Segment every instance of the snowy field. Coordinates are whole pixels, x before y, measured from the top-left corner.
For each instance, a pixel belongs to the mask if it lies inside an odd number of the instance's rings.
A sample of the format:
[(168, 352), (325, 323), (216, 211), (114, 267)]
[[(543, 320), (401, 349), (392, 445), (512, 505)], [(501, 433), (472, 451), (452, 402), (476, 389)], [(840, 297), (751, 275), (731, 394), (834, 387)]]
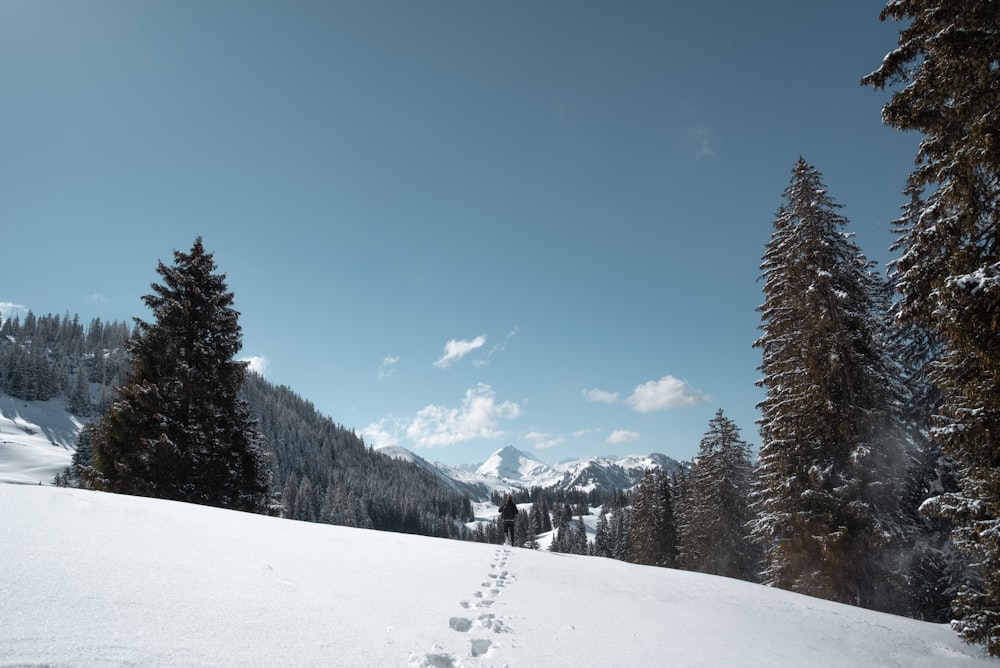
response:
[(0, 484), (0, 666), (220, 666), (402, 666), (617, 667), (652, 666), (704, 667), (763, 666), (943, 668), (1000, 665), (959, 640), (948, 627), (858, 609), (738, 581), (608, 560), (298, 522), (171, 502), (44, 486)]

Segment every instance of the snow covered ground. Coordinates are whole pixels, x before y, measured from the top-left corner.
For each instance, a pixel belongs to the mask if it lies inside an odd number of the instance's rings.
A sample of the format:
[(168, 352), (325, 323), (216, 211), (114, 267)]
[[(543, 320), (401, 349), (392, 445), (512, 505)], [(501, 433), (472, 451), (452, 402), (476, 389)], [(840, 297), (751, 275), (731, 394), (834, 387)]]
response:
[(329, 666), (478, 667), (625, 666), (742, 667), (763, 666), (943, 668), (1000, 665), (960, 641), (948, 627), (873, 612), (728, 579), (599, 559), (298, 522), (171, 502), (44, 486), (0, 484), (0, 666)]
[(26, 484), (50, 484), (56, 475), (62, 471), (70, 464), (73, 451), (76, 447), (77, 435), (83, 425), (77, 418), (66, 411), (66, 401), (62, 398), (42, 402), (36, 401), (22, 401), (0, 391), (0, 482), (10, 482)]

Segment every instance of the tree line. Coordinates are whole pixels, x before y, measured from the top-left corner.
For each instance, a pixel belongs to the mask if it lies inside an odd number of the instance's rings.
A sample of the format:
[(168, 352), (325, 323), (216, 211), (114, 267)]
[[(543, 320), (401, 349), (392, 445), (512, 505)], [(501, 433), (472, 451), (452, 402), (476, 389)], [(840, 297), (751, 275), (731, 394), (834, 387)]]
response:
[(89, 416), (98, 412), (110, 401), (112, 387), (121, 379), (127, 363), (123, 344), (131, 335), (131, 328), (124, 323), (114, 322), (105, 323), (97, 317), (84, 327), (78, 316), (38, 315), (29, 310), (22, 320), (20, 313), (0, 321), (0, 387), (13, 396), (26, 400), (44, 401), (59, 396), (68, 396), (71, 411), (76, 415)]

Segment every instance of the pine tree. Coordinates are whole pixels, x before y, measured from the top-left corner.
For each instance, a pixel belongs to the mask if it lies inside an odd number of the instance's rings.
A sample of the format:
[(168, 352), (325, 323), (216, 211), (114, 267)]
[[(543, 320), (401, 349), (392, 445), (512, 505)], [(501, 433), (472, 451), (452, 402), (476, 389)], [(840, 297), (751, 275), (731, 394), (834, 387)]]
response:
[(666, 474), (658, 473), (653, 470), (646, 470), (636, 489), (633, 501), (633, 506), (627, 530), (627, 561), (639, 564), (672, 567), (676, 565), (676, 528), (671, 498)]
[(541, 507), (539, 513), (541, 521), (541, 533), (549, 532), (553, 529), (551, 517), (546, 496), (542, 494), (541, 501)]
[(603, 506), (596, 526), (595, 536), (591, 550), (591, 555), (605, 558), (612, 557), (612, 549), (610, 531), (610, 525), (607, 514)]
[(142, 298), (157, 320), (150, 324), (137, 319), (135, 337), (127, 342), (130, 370), (111, 407), (103, 418), (93, 441), (93, 486), (107, 491), (157, 497), (243, 510), (263, 511), (268, 507), (269, 475), (258, 432), (254, 430), (246, 403), (237, 396), (246, 374), (246, 363), (233, 360), (242, 343), (237, 311), (232, 308), (233, 294), (227, 290), (224, 275), (216, 274), (213, 256), (205, 252), (200, 236), (189, 253), (174, 251), (175, 264), (169, 268), (161, 262), (157, 269), (164, 283), (152, 285), (154, 293)]
[(70, 412), (80, 416), (88, 416), (91, 414), (92, 406), (90, 395), (90, 391), (86, 373), (82, 364), (80, 364), (74, 376), (74, 381), (73, 390), (69, 397), (67, 408)]
[(761, 263), (765, 302), (761, 307), (763, 335), (754, 345), (762, 350), (762, 370), (766, 396), (760, 405), (762, 442), (752, 497), (757, 515), (751, 535), (765, 550), (763, 579), (768, 584), (841, 602), (882, 608), (881, 593), (887, 585), (880, 558), (891, 543), (901, 540), (896, 491), (900, 485), (893, 472), (903, 466), (900, 439), (893, 429), (891, 408), (900, 395), (891, 383), (891, 365), (885, 352), (883, 326), (888, 293), (844, 228), (847, 222), (828, 193), (817, 170), (799, 158)]
[(573, 554), (586, 555), (589, 548), (586, 526), (584, 522), (583, 515), (580, 515), (575, 526), (575, 530), (573, 536)]
[(935, 332), (943, 344), (943, 352), (933, 365), (931, 376), (943, 399), (930, 434), (957, 465), (960, 490), (938, 495), (924, 507), (953, 521), (952, 542), (977, 565), (982, 585), (964, 588), (956, 598), (954, 627), (966, 641), (983, 644), (991, 655), (1000, 657), (1000, 230), (1000, 8), (998, 0), (910, 0), (888, 2), (880, 17), (904, 23), (897, 46), (862, 83), (879, 89), (903, 83), (883, 109), (883, 121), (891, 127), (923, 133), (915, 168), (908, 180), (908, 190), (927, 194), (916, 222), (900, 239), (901, 256), (896, 263), (902, 316)]
[(675, 505), (673, 501), (674, 493), (669, 475), (662, 471), (656, 475), (657, 490), (658, 520), (656, 530), (658, 565), (670, 568), (676, 568), (678, 555), (678, 532)]
[[(901, 403), (899, 421), (906, 434), (911, 464), (905, 486), (901, 492), (903, 516), (912, 527), (912, 549), (906, 557), (905, 579), (908, 583), (902, 614), (937, 623), (945, 623), (953, 618), (951, 604), (961, 587), (977, 581), (967, 559), (950, 545), (951, 522), (945, 517), (919, 512), (925, 501), (940, 494), (957, 492), (959, 488), (955, 463), (928, 434), (931, 419), (941, 406), (941, 394), (930, 379), (930, 367), (940, 358), (943, 346), (936, 332), (901, 315), (902, 302), (898, 301), (891, 307), (895, 326), (890, 335), (890, 346), (898, 363), (907, 398)], [(893, 230), (900, 240), (906, 239), (918, 223), (923, 213), (924, 203), (917, 189), (907, 186), (908, 201)], [(899, 285), (902, 278), (894, 262), (889, 264), (889, 278)], [(890, 249), (896, 253), (904, 246), (898, 240)]]
[(655, 547), (656, 505), (656, 483), (654, 473), (650, 470), (646, 470), (635, 491), (631, 516), (628, 532), (628, 560), (633, 563), (648, 565), (655, 565), (657, 561), (657, 555)]
[(749, 447), (740, 436), (739, 428), (719, 410), (709, 424), (709, 429), (701, 440), (699, 451), (687, 480), (687, 495), (681, 533), (679, 562), (683, 569), (753, 581), (756, 571), (755, 549), (750, 541), (747, 529), (751, 516), (746, 500), (749, 495), (751, 479), (751, 463)]
[(612, 514), (609, 531), (609, 541), (611, 552), (611, 556), (615, 559), (623, 561), (628, 559), (630, 547), (628, 541), (632, 512), (628, 507), (623, 506), (616, 509)]

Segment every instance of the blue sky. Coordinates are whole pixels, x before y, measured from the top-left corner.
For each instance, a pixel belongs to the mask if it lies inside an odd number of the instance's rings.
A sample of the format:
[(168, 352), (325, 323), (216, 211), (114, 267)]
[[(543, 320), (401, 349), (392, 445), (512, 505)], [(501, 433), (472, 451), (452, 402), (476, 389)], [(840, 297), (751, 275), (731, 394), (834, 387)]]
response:
[(356, 1), (92, 1), (5, 0), (0, 6), (0, 164), (2, 239), (0, 298), (5, 313), (78, 313), (83, 321), (151, 319), (141, 300), (175, 249), (187, 251), (200, 234), (235, 295), (245, 349), (272, 382), (288, 386), (338, 423), (363, 433), (370, 444), (399, 444), (427, 458), (453, 464), (478, 461), (510, 444), (551, 463), (578, 456), (661, 452), (682, 460), (694, 455), (714, 413), (720, 407), (756, 446), (759, 350), (759, 262), (793, 165), (800, 155), (819, 169), (868, 257), (884, 263), (919, 137), (885, 129), (879, 115), (886, 96), (858, 85), (895, 44), (899, 26), (879, 23), (880, 2), (809, 3), (793, 0), (756, 3)]

